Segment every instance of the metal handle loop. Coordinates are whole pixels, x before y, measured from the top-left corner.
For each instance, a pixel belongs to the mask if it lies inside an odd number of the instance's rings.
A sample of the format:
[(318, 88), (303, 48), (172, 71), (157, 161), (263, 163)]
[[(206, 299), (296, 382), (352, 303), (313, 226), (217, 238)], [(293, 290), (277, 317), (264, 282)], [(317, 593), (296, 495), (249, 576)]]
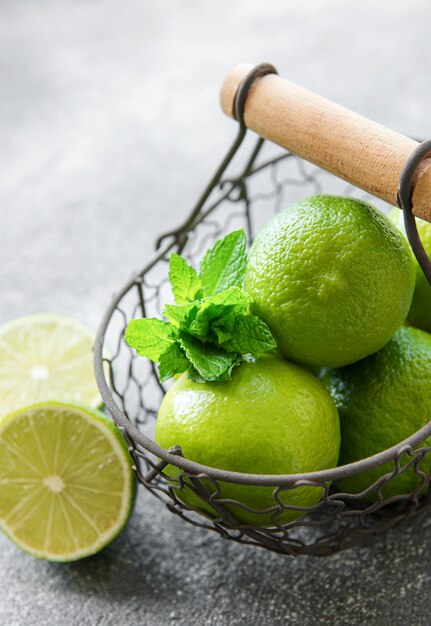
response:
[(257, 80), (269, 74), (278, 74), (277, 70), (271, 63), (261, 63), (253, 68), (241, 82), (235, 95), (234, 106), (234, 117), (239, 123), (242, 129), (245, 129), (244, 113), (245, 105), (250, 89)]
[(409, 156), (405, 164), (400, 177), (398, 191), (398, 205), (403, 211), (405, 228), (408, 239), (417, 260), (428, 281), (431, 286), (431, 261), (424, 248), (419, 235), (415, 218), (413, 214), (413, 206), (412, 197), (414, 186), (413, 181), (415, 172), (422, 160), (431, 154), (431, 138), (419, 144), (415, 150)]

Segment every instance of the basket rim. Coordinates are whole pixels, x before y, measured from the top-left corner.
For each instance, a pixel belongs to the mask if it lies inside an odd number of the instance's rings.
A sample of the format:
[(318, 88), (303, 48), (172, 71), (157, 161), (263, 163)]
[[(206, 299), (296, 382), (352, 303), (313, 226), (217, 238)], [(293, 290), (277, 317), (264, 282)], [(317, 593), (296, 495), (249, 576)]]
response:
[(93, 350), (93, 361), (96, 380), (104, 403), (123, 435), (126, 433), (131, 440), (166, 463), (171, 464), (189, 473), (197, 475), (202, 474), (214, 479), (238, 484), (263, 485), (278, 487), (291, 487), (298, 484), (331, 482), (359, 474), (401, 457), (404, 452), (408, 454), (421, 443), (431, 436), (431, 421), (410, 436), (391, 447), (371, 456), (352, 463), (318, 471), (293, 474), (251, 474), (224, 470), (192, 461), (160, 446), (150, 438), (143, 434), (125, 414), (114, 400), (113, 393), (106, 378), (104, 365), (104, 341), (106, 332), (113, 314), (121, 300), (132, 288), (141, 282), (141, 277), (147, 272), (168, 252), (174, 247), (175, 241), (158, 251), (141, 271), (134, 274), (113, 297), (98, 327)]

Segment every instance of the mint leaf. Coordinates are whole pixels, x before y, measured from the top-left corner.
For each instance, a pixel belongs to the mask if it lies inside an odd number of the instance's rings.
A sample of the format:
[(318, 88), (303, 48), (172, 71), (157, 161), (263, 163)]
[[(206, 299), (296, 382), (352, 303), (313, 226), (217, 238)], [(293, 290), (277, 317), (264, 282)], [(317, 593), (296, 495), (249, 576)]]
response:
[(166, 305), (163, 312), (169, 321), (177, 327), (191, 334), (204, 339), (209, 335), (211, 324), (219, 318), (229, 315), (233, 312), (237, 314), (249, 312), (252, 300), (236, 286), (220, 293), (195, 302), (182, 305)]
[(169, 272), (169, 278), (176, 303), (181, 305), (199, 299), (202, 295), (201, 291), (202, 287), (201, 281), (197, 274), (196, 270), (188, 264), (186, 260), (181, 257), (176, 253), (172, 253), (170, 257)]
[(217, 337), (217, 344), (222, 345), (232, 338), (235, 333), (235, 321), (238, 316), (237, 312), (231, 310), (222, 317), (212, 323), (211, 329), (213, 334)]
[(248, 313), (251, 306), (251, 301), (248, 296), (236, 287), (234, 287), (215, 295), (206, 298), (200, 302), (200, 306), (194, 318), (189, 318), (189, 322), (188, 329), (185, 324), (181, 327), (191, 334), (201, 338), (213, 339), (212, 326), (220, 319), (224, 319), (225, 317), (244, 313)]
[(229, 353), (217, 346), (208, 343), (204, 343), (197, 341), (184, 333), (180, 333), (179, 342), (183, 348), (187, 357), (201, 378), (207, 381), (225, 380), (230, 379), (232, 369), (238, 364), (238, 356), (233, 353)]
[(245, 312), (249, 310), (252, 303), (252, 299), (240, 289), (234, 286), (214, 295), (204, 298), (201, 302), (202, 306), (206, 307), (210, 305), (239, 305), (238, 309)]
[(211, 296), (232, 287), (242, 287), (247, 258), (246, 251), (246, 240), (244, 230), (242, 229), (231, 233), (221, 240), (217, 241), (213, 247), (207, 251), (201, 263), (199, 275), (203, 288), (205, 296)]
[(159, 370), (160, 380), (163, 382), (176, 375), (177, 374), (182, 373), (188, 370), (190, 366), (190, 363), (181, 348), (178, 342), (174, 342), (169, 347), (161, 356), (159, 362)]
[(189, 378), (195, 382), (201, 383), (212, 382), (229, 382), (232, 378), (232, 372), (235, 367), (239, 366), (244, 359), (237, 356), (236, 358), (228, 369), (216, 379), (213, 381), (208, 381), (208, 379), (200, 374), (196, 369), (192, 367), (188, 370), (188, 374)]
[[(266, 323), (258, 317), (254, 315), (240, 315), (223, 320), (225, 327), (219, 327), (217, 332), (219, 340), (223, 348), (230, 352), (236, 352), (242, 355), (249, 354), (255, 357), (276, 347), (276, 343)], [(229, 338), (223, 338), (230, 336)]]
[(168, 320), (176, 327), (188, 327), (195, 318), (199, 309), (200, 305), (198, 301), (192, 303), (181, 305), (166, 305), (163, 310), (163, 313)]
[(159, 361), (161, 356), (172, 344), (176, 340), (177, 330), (173, 325), (154, 318), (143, 318), (145, 319), (132, 320), (128, 325), (125, 336), (125, 340), (127, 344), (136, 350), (139, 355), (144, 356), (153, 361)]
[(192, 334), (204, 340), (206, 338), (211, 339), (211, 335), (212, 325), (221, 319), (232, 313), (232, 309), (235, 309), (238, 305), (210, 304), (206, 307), (199, 309), (195, 318), (186, 329), (185, 325), (183, 329)]
[(212, 306), (199, 310), (194, 320), (187, 327), (183, 326), (183, 330), (186, 330), (188, 333), (204, 340), (209, 337), (210, 331), (210, 326), (213, 320), (218, 318), (216, 317), (223, 314), (221, 313), (225, 307), (221, 305), (216, 306), (212, 305)]

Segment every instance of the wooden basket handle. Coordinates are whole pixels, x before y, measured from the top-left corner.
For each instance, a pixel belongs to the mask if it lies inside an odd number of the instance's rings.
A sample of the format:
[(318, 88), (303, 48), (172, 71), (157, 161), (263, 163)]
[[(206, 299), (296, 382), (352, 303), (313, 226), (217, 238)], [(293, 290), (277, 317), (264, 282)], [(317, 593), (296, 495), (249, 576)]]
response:
[[(354, 185), (396, 207), (399, 178), (408, 157), (418, 145), (416, 141), (383, 126), (332, 102), (274, 74), (270, 74), (256, 81), (249, 90), (245, 107), (244, 118), (246, 126), (262, 136)], [(416, 216), (431, 222), (431, 156), (423, 160), (416, 172), (413, 196), (413, 212)], [(237, 65), (226, 77), (221, 88), (221, 107), (227, 115), (234, 117), (235, 95), (242, 80), (254, 66), (247, 64)]]

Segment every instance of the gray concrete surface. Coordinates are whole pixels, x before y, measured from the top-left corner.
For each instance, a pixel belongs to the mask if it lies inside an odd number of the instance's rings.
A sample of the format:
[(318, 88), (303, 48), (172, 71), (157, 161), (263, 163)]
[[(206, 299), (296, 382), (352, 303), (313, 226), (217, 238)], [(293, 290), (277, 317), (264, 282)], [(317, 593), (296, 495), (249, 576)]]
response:
[[(431, 136), (429, 64), (431, 5), (427, 0), (381, 0), (271, 1), (119, 0), (2, 0), (0, 7), (0, 191), (1, 223), (0, 321), (43, 308), (70, 313), (96, 325), (113, 291), (149, 258), (156, 233), (183, 217), (224, 151), (235, 127), (218, 110), (218, 89), (225, 72), (237, 62), (272, 60), (284, 75), (392, 127), (417, 136)], [(321, 560), (303, 557), (293, 560), (220, 540), (217, 536), (189, 527), (165, 510), (152, 496), (143, 492), (128, 530), (103, 553), (85, 562), (62, 566), (33, 560), (0, 537), (0, 624), (12, 626), (37, 625), (69, 626), (258, 625), (429, 625), (431, 518), (426, 515), (349, 552)]]

